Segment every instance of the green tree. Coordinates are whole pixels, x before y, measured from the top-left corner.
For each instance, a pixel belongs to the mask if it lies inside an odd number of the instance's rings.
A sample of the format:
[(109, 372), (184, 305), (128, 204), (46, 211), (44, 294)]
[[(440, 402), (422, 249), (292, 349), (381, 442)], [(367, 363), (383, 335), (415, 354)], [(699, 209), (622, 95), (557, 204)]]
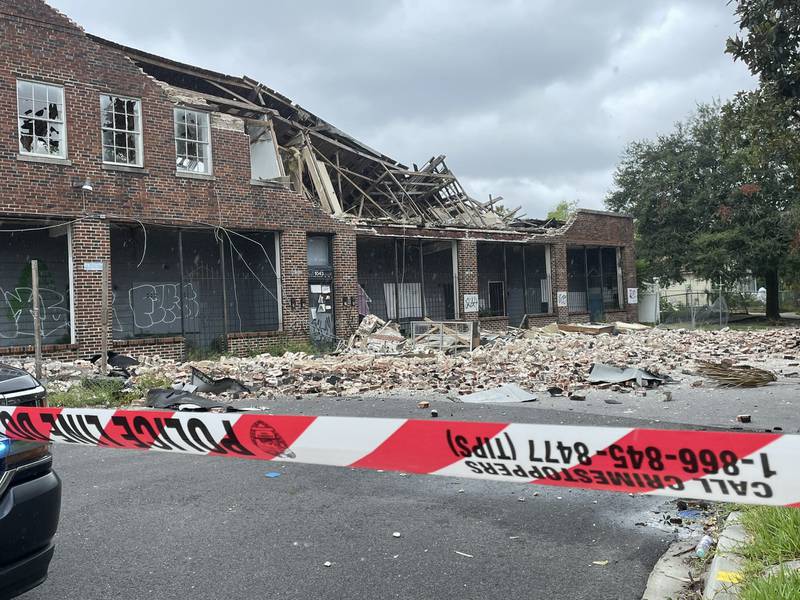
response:
[(673, 132), (652, 141), (635, 142), (628, 147), (615, 174), (616, 189), (606, 197), (608, 208), (632, 213), (636, 219), (639, 257), (647, 261), (653, 275), (672, 281), (680, 280), (683, 272), (688, 270), (716, 281), (720, 278), (729, 282), (751, 273), (766, 282), (768, 318), (779, 317), (778, 299), (779, 277), (794, 269), (798, 241), (797, 216), (800, 197), (797, 186), (800, 139), (796, 128), (787, 127), (788, 102), (768, 87), (740, 94), (733, 101), (724, 105), (703, 105), (687, 122), (678, 124)]
[(551, 210), (547, 214), (546, 218), (564, 222), (574, 213), (578, 205), (578, 201), (572, 201), (562, 200)]
[[(726, 52), (747, 65), (753, 74), (758, 75), (764, 84), (774, 84), (776, 89), (781, 95), (791, 98), (800, 98), (800, 3), (796, 0), (737, 0), (735, 10), (743, 36), (735, 36), (727, 40)], [(797, 107), (793, 107), (793, 111), (798, 114)]]

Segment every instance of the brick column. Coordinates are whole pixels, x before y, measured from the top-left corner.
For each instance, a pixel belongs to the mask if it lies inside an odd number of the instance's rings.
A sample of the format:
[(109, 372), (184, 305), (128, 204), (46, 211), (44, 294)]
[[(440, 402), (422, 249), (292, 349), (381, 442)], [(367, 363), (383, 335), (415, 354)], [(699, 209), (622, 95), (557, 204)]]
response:
[(336, 331), (337, 336), (347, 338), (354, 332), (357, 325), (358, 317), (357, 296), (358, 292), (356, 238), (355, 234), (350, 230), (343, 230), (333, 237), (334, 288)]
[(301, 230), (286, 230), (280, 236), (281, 272), (282, 328), (290, 338), (303, 339), (308, 337), (309, 325), (308, 286), (307, 247), (306, 232)]
[(568, 307), (559, 307), (557, 301), (557, 296), (559, 291), (566, 292), (568, 288), (567, 259), (566, 244), (562, 242), (551, 244), (551, 258), (552, 300), (557, 322), (562, 323), (569, 322), (569, 318)]
[(478, 310), (467, 313), (464, 312), (464, 296), (468, 294), (478, 294), (477, 241), (469, 239), (464, 239), (457, 242), (457, 263), (458, 271), (457, 275), (458, 289), (457, 299), (458, 303), (458, 313), (461, 320), (478, 320), (479, 314)]
[(622, 248), (620, 253), (622, 258), (622, 276), (624, 288), (622, 295), (625, 308), (629, 322), (638, 322), (638, 305), (628, 304), (627, 299), (627, 288), (637, 288), (637, 278), (634, 247), (632, 244)]
[[(107, 221), (96, 219), (86, 219), (71, 225), (73, 275), (74, 312), (72, 316), (75, 325), (76, 341), (79, 347), (79, 356), (84, 357), (99, 352), (101, 346), (102, 290), (102, 271), (84, 269), (85, 263), (107, 260), (110, 266), (110, 229)], [(113, 322), (110, 314), (108, 335), (109, 347), (111, 346), (111, 329)], [(109, 303), (113, 299), (109, 289)]]

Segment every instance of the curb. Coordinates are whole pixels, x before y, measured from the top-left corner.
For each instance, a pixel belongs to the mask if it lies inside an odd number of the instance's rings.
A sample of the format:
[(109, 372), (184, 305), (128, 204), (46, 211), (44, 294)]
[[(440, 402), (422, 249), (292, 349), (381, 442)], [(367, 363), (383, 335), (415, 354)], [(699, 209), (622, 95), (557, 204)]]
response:
[(738, 592), (738, 584), (742, 578), (741, 572), (744, 565), (744, 559), (734, 551), (747, 541), (748, 537), (740, 522), (740, 513), (734, 511), (728, 517), (718, 540), (716, 551), (706, 578), (703, 600), (735, 600), (739, 597)]
[(656, 563), (648, 579), (642, 600), (664, 600), (670, 598), (676, 598), (687, 589), (687, 585), (691, 584), (691, 579), (687, 576), (690, 570), (685, 561), (687, 555), (689, 555), (696, 545), (696, 540), (673, 542)]

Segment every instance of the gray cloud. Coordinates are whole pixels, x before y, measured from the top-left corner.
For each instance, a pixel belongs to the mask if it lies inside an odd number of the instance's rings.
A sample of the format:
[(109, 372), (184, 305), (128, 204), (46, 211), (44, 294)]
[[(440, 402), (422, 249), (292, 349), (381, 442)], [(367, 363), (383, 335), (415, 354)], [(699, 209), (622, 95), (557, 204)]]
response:
[(579, 199), (586, 207), (600, 207), (619, 156), (628, 142), (667, 131), (699, 103), (728, 97), (755, 84), (746, 69), (723, 54), (725, 38), (737, 28), (726, 0), (593, 1), (587, 0), (406, 0), (269, 2), (230, 0), (222, 6), (210, 0), (196, 0), (190, 4), (148, 0), (114, 5), (113, 11), (101, 0), (52, 0), (52, 4), (83, 25), (88, 31), (157, 54), (231, 74), (246, 74), (265, 83), (370, 145), (407, 163), (420, 163), (441, 152), (474, 196), (503, 195), (509, 205), (523, 205), (530, 216), (541, 216), (561, 199)]

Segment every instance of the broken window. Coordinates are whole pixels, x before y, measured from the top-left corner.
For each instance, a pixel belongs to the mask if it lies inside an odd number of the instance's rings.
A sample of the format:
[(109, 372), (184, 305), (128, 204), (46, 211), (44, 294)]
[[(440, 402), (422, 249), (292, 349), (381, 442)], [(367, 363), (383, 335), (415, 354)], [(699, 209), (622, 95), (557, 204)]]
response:
[[(70, 343), (71, 339), (70, 287), (68, 261), (68, 226), (63, 225), (44, 230), (0, 233), (0, 335), (0, 347), (33, 345), (34, 335), (31, 260), (39, 260), (39, 299), (42, 340), (44, 344)], [(17, 226), (21, 229), (41, 227), (43, 222), (22, 222), (5, 220), (3, 229), (11, 229)]]
[(526, 245), (524, 258), (526, 287), (526, 314), (546, 314), (550, 312), (551, 300), (551, 289), (549, 271), (547, 263), (549, 257), (545, 245)]
[(103, 155), (103, 162), (107, 163), (137, 166), (142, 166), (142, 139), (141, 106), (140, 100), (108, 95), (101, 95), (100, 99), (101, 107), (101, 120)]
[(454, 319), (454, 309), (453, 260), (452, 245), (448, 242), (408, 239), (380, 239), (360, 238), (357, 242), (358, 282), (370, 300), (370, 311), (383, 319), (398, 320), (405, 322), (425, 317), (437, 320)]
[(621, 273), (618, 267), (618, 249), (613, 247), (576, 247), (567, 249), (568, 277), (568, 310), (574, 313), (589, 313), (592, 320), (600, 320), (605, 310), (614, 310), (620, 307), (620, 282)]
[(114, 224), (111, 229), (111, 260), (114, 339), (124, 339), (183, 335), (190, 348), (223, 350), (226, 345), (226, 334), (236, 332), (258, 332), (274, 330), (280, 328), (279, 289), (276, 234), (269, 232), (241, 232), (220, 230), (221, 241), (210, 228), (184, 229), (134, 226)]
[(547, 251), (544, 245), (525, 245), (517, 243), (483, 242), (477, 245), (479, 312), (482, 317), (507, 316), (511, 325), (518, 326), (527, 314), (548, 314), (551, 309), (550, 301), (551, 293), (550, 279), (547, 263)]
[(211, 150), (209, 117), (207, 113), (179, 108), (175, 108), (175, 117), (176, 167), (178, 171), (205, 174), (211, 174)]
[(251, 179), (256, 180), (268, 180), (277, 178), (283, 175), (277, 148), (270, 125), (266, 122), (260, 123), (248, 122), (247, 131), (250, 138)]
[(64, 114), (64, 91), (62, 87), (21, 80), (17, 82), (19, 152), (23, 154), (43, 155), (64, 158), (66, 157), (66, 132)]

